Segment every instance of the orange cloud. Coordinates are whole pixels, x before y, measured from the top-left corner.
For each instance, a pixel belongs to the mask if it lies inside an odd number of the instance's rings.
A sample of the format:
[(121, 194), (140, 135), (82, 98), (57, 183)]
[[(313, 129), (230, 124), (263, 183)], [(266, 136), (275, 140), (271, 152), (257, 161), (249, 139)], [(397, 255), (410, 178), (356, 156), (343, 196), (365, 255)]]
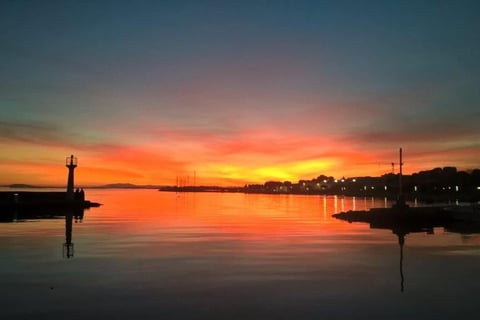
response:
[[(255, 130), (219, 129), (210, 130), (204, 127), (178, 128), (163, 126), (153, 128), (146, 126), (142, 132), (144, 139), (132, 136), (140, 142), (135, 144), (78, 142), (72, 143), (68, 140), (43, 143), (41, 139), (26, 139), (22, 134), (16, 141), (14, 134), (0, 146), (0, 150), (3, 156), (0, 160), (0, 184), (15, 183), (27, 183), (64, 185), (66, 178), (65, 157), (72, 153), (79, 158), (76, 180), (81, 185), (94, 185), (118, 182), (127, 182), (141, 184), (175, 184), (177, 177), (189, 177), (192, 184), (195, 171), (197, 184), (238, 185), (249, 183), (261, 183), (268, 180), (289, 180), (294, 182), (300, 179), (310, 179), (321, 174), (350, 177), (364, 175), (378, 175), (391, 172), (390, 162), (398, 162), (398, 147), (404, 147), (406, 168), (404, 172), (409, 173), (438, 166), (456, 165), (463, 169), (477, 167), (480, 150), (479, 146), (468, 139), (470, 132), (466, 129), (451, 131), (466, 139), (463, 145), (452, 139), (452, 143), (432, 143), (437, 141), (435, 134), (430, 134), (430, 148), (423, 148), (428, 141), (412, 141), (411, 133), (396, 132), (394, 138), (387, 139), (383, 136), (376, 137), (373, 129), (370, 136), (366, 130), (362, 135), (356, 136), (350, 133), (321, 135), (277, 127), (259, 127)], [(388, 145), (389, 139), (399, 145)], [(407, 143), (400, 145), (405, 138)]]

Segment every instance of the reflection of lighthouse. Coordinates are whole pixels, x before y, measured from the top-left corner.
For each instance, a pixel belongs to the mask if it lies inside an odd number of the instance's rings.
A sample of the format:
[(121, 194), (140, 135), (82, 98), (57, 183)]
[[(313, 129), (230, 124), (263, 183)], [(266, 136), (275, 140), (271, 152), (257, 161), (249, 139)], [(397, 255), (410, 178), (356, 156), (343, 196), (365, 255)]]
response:
[(63, 257), (66, 258), (70, 258), (74, 256), (74, 245), (72, 242), (72, 228), (73, 214), (72, 212), (68, 212), (65, 217), (65, 231), (66, 241), (63, 245)]
[(66, 166), (69, 170), (68, 174), (67, 191), (67, 200), (73, 200), (74, 198), (74, 170), (77, 166), (77, 158), (72, 155), (71, 156), (66, 158)]
[(74, 258), (74, 243), (72, 242), (73, 220), (75, 220), (75, 223), (82, 222), (84, 214), (83, 208), (75, 208), (66, 212), (65, 217), (65, 241), (63, 244), (63, 252), (62, 254), (64, 258)]

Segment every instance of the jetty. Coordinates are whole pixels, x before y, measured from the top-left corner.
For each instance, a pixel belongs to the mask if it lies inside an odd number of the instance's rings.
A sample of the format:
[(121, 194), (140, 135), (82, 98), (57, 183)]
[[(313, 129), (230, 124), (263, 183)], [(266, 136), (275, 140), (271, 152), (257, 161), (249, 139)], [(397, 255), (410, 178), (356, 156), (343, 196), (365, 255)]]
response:
[(369, 223), (371, 228), (391, 229), (395, 234), (395, 230), (402, 230), (402, 233), (426, 231), (429, 232), (436, 227), (448, 227), (453, 228), (461, 224), (469, 224), (480, 225), (480, 212), (474, 205), (461, 207), (449, 205), (437, 206), (410, 207), (406, 202), (403, 193), (402, 178), (403, 156), (401, 147), (399, 150), (399, 165), (400, 169), (399, 180), (399, 192), (396, 203), (390, 208), (373, 208), (367, 211), (350, 211), (334, 214), (333, 217), (350, 222), (360, 222)]
[(372, 228), (382, 228), (393, 229), (397, 227), (405, 227), (409, 226), (413, 229), (417, 229), (436, 227), (442, 226), (455, 220), (455, 216), (452, 210), (449, 210), (450, 207), (436, 206), (431, 207), (397, 208), (396, 207), (388, 208), (373, 208), (369, 210), (341, 212), (333, 215), (333, 217), (350, 222), (358, 222), (369, 223)]
[(64, 216), (72, 212), (83, 211), (83, 209), (100, 206), (100, 204), (85, 199), (85, 193), (83, 189), (75, 189), (74, 180), (74, 171), (77, 166), (77, 158), (72, 155), (66, 158), (65, 164), (68, 169), (68, 178), (66, 192), (58, 191), (54, 192), (46, 191), (4, 191), (0, 192), (0, 220), (8, 220), (12, 217), (21, 217), (28, 218), (50, 216)]

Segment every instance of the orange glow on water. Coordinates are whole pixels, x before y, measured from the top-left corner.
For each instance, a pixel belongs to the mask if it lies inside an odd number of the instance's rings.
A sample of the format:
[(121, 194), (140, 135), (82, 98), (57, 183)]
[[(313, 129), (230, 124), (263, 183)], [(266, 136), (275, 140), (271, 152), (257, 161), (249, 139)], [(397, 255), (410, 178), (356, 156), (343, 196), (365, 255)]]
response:
[(87, 190), (89, 197), (106, 205), (86, 212), (86, 219), (101, 219), (112, 220), (123, 219), (130, 222), (114, 224), (118, 232), (136, 232), (143, 233), (147, 230), (154, 229), (161, 233), (161, 229), (191, 228), (192, 232), (209, 233), (214, 229), (217, 234), (228, 234), (237, 239), (251, 239), (261, 237), (290, 237), (292, 241), (300, 241), (302, 236), (309, 236), (318, 233), (334, 233), (351, 232), (363, 226), (357, 225), (353, 226), (349, 224), (330, 217), (334, 212), (353, 209), (360, 209), (381, 204), (376, 200), (375, 204), (368, 200), (356, 200), (351, 198), (304, 196), (234, 194), (224, 193), (220, 194), (212, 193), (175, 193), (141, 190)]

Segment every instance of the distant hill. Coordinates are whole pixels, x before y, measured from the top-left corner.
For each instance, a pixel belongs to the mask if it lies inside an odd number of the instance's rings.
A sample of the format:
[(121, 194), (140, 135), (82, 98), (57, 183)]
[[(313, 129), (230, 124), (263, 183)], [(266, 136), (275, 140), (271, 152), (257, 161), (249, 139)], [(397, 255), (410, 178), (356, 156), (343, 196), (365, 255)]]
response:
[(101, 186), (95, 187), (96, 188), (115, 189), (156, 189), (160, 188), (160, 186), (150, 185), (137, 185), (129, 183), (112, 183), (114, 184), (109, 184)]
[(17, 189), (26, 188), (40, 188), (37, 186), (25, 184), (10, 184), (12, 185), (8, 185), (5, 187), (14, 188), (19, 188)]
[[(94, 189), (158, 189), (164, 186), (154, 185), (138, 185), (130, 183), (114, 183), (98, 186), (85, 186), (85, 188)], [(24, 184), (12, 184), (0, 186), (1, 187), (16, 189), (36, 189), (57, 188), (66, 188), (63, 186), (43, 186)]]

